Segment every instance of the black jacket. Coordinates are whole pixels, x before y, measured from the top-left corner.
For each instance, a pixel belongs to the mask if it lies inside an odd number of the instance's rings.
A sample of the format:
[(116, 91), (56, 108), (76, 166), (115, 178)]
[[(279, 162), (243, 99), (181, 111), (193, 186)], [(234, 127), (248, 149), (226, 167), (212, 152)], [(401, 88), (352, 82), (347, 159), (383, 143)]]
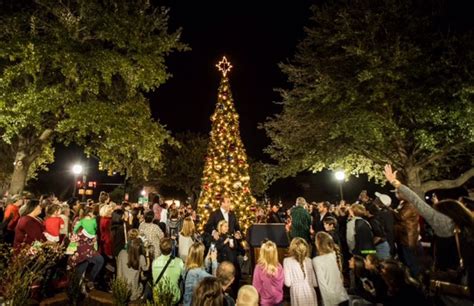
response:
[(284, 223), (282, 219), (280, 218), (279, 214), (272, 211), (268, 214), (267, 223)]
[(327, 217), (332, 217), (336, 218), (334, 214), (327, 212), (321, 219), (321, 215), (318, 213), (312, 215), (313, 218), (312, 223), (313, 229), (315, 232), (316, 233), (320, 231), (325, 231), (324, 226), (323, 220)]
[[(211, 214), (204, 228), (205, 232), (211, 235), (213, 230), (217, 230), (217, 226), (220, 221), (225, 219), (220, 209), (218, 209)], [(233, 212), (229, 212), (229, 233), (232, 234), (236, 232), (236, 231), (240, 231), (240, 227), (237, 220), (235, 215)]]

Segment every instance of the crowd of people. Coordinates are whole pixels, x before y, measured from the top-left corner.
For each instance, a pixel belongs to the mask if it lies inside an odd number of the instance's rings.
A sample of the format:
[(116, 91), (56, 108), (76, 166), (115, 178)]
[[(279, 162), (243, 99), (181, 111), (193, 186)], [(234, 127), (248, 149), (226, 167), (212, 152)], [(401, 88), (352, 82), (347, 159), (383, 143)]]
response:
[[(80, 279), (80, 288), (85, 295), (93, 289), (110, 290), (110, 279), (121, 278), (127, 283), (131, 293), (130, 301), (144, 301), (153, 299), (153, 289), (166, 278), (169, 283), (174, 304), (193, 305), (284, 305), (288, 290), (291, 305), (455, 305), (472, 305), (474, 286), (474, 221), (471, 201), (433, 199), (432, 206), (399, 181), (390, 166), (386, 166), (384, 173), (389, 183), (393, 185), (397, 203), (387, 194), (375, 193), (374, 199), (362, 191), (357, 202), (350, 205), (343, 202), (333, 205), (329, 202), (309, 203), (302, 197), (297, 198), (294, 206), (285, 211), (279, 204), (258, 208), (255, 222), (284, 223), (291, 242), (282, 259), (277, 243), (267, 239), (261, 243), (254, 265), (249, 265), (251, 256), (248, 245), (228, 197), (222, 197), (220, 207), (210, 215), (201, 232), (196, 229), (200, 218), (190, 205), (168, 205), (156, 197), (150, 205), (113, 203), (106, 192), (102, 192), (97, 203), (90, 201), (83, 203), (74, 198), (62, 204), (55, 197), (42, 197), (38, 200), (24, 195), (12, 195), (1, 215), (1, 239), (16, 250), (39, 242), (63, 244), (66, 267)], [(423, 247), (421, 236), (429, 236), (432, 248)], [(456, 279), (450, 278), (452, 270), (456, 272)], [(438, 285), (428, 289), (435, 279)], [(250, 281), (245, 279), (244, 274), (250, 276)], [(464, 289), (456, 292), (452, 288)]]

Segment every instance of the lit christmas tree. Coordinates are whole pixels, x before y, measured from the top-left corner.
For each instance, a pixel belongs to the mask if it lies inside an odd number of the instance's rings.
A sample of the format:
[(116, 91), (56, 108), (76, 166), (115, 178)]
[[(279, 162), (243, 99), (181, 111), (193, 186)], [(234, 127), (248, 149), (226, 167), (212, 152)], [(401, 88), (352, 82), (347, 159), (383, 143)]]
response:
[(227, 75), (232, 66), (224, 56), (223, 59), (215, 66), (221, 71), (223, 76), (218, 91), (218, 98), (215, 110), (211, 117), (212, 127), (210, 134), (210, 139), (203, 173), (201, 193), (198, 203), (198, 213), (201, 218), (200, 228), (202, 229), (206, 223), (211, 212), (219, 208), (221, 198), (226, 197), (230, 198), (232, 204), (232, 208), (244, 233), (253, 222), (254, 218), (254, 212), (250, 208), (255, 198), (251, 197), (250, 187), (249, 166), (248, 166), (246, 153), (240, 137), (239, 126), (239, 116), (236, 111), (234, 106), (228, 78)]

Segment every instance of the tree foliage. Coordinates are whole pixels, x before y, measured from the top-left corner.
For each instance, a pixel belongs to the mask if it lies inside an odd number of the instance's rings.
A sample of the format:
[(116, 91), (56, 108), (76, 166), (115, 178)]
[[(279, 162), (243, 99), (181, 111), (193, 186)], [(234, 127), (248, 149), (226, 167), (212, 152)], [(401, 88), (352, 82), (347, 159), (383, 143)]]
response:
[(262, 196), (269, 187), (268, 183), (269, 179), (268, 177), (269, 165), (262, 162), (263, 161), (255, 160), (249, 157), (249, 166), (250, 186), (253, 196)]
[[(311, 24), (305, 29), (306, 37), (298, 46), (295, 58), (290, 62), (279, 65), (293, 87), (280, 90), (284, 110), (263, 124), (273, 143), (266, 149), (279, 163), (278, 173), (282, 176), (292, 175), (304, 169), (343, 168), (354, 174), (367, 173), (373, 178), (380, 178), (382, 164), (390, 163), (400, 170), (410, 186), (420, 192), (438, 188), (446, 188), (461, 184), (474, 175), (472, 155), (474, 140), (474, 79), (472, 74), (474, 62), (473, 33), (459, 28), (448, 31), (442, 10), (432, 1), (363, 0), (347, 1), (341, 0), (313, 6)], [(463, 173), (458, 180), (451, 180)]]
[(86, 152), (97, 155), (101, 160), (101, 166), (106, 169), (125, 172), (129, 175), (146, 175), (150, 169), (161, 166), (161, 147), (172, 138), (164, 127), (151, 118), (148, 102), (142, 92), (153, 90), (169, 78), (165, 63), (165, 56), (176, 50), (185, 50), (186, 46), (179, 41), (180, 31), (168, 32), (168, 12), (166, 8), (155, 7), (145, 0), (90, 1), (76, 0), (71, 1), (37, 0), (27, 3), (7, 2), (0, 15), (0, 131), (3, 142), (13, 146), (15, 162), (11, 190), (15, 192), (23, 188), (27, 171), (35, 166), (34, 162), (47, 150), (51, 150), (53, 139), (65, 143), (75, 142), (85, 147)]
[(199, 195), (201, 187), (201, 179), (203, 171), (205, 157), (209, 140), (207, 136), (197, 133), (189, 132), (177, 133), (174, 137), (179, 145), (167, 146), (164, 151), (164, 157), (163, 162), (164, 166), (162, 170), (152, 174), (151, 178), (151, 182), (155, 183), (159, 186), (163, 185), (184, 191), (188, 197), (190, 197), (193, 203)]

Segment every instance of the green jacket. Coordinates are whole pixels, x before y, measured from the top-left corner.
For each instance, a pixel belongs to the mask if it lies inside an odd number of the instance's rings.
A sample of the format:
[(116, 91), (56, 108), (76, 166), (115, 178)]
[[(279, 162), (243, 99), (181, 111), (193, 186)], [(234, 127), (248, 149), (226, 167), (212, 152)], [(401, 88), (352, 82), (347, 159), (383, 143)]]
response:
[(301, 206), (295, 206), (291, 211), (291, 225), (290, 238), (292, 239), (296, 237), (300, 237), (304, 239), (311, 244), (310, 230), (311, 224), (311, 217), (309, 213)]
[[(179, 258), (174, 258), (170, 263), (167, 268), (162, 277), (162, 279), (166, 278), (170, 281), (172, 288), (174, 297), (173, 302), (175, 304), (179, 302), (181, 293), (179, 287), (179, 278), (183, 271), (184, 267), (183, 261)], [(164, 256), (166, 255), (161, 255), (153, 261), (152, 265), (152, 269), (153, 281), (155, 283), (162, 270), (170, 257), (170, 255)]]

